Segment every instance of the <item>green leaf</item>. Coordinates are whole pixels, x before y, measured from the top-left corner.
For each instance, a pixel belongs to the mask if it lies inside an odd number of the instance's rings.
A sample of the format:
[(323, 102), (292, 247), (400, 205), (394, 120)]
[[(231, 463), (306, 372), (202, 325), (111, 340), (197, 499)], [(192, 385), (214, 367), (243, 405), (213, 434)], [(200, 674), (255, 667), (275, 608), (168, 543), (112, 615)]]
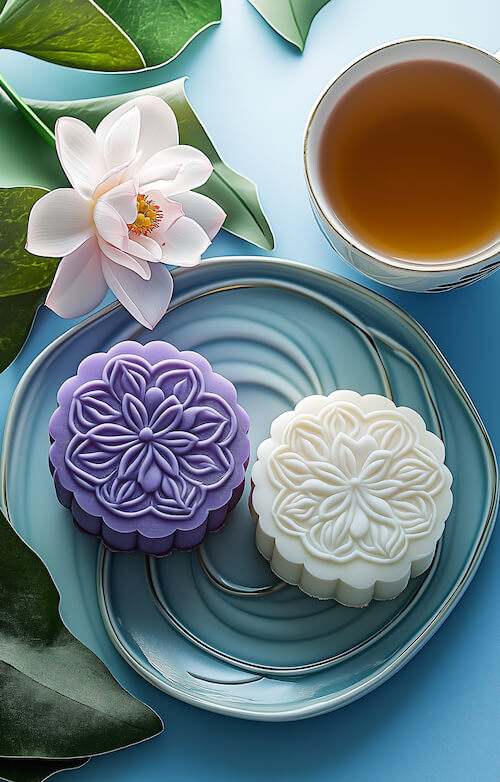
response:
[(34, 318), (38, 309), (44, 303), (48, 288), (22, 294), (9, 296), (0, 298), (0, 372), (7, 368), (20, 351), (30, 332)]
[(140, 69), (145, 66), (144, 58), (135, 44), (113, 20), (92, 0), (7, 0), (0, 17), (0, 48), (14, 49), (57, 64), (94, 70), (117, 71)]
[(57, 259), (34, 256), (25, 249), (28, 218), (29, 214), (34, 203), (48, 191), (46, 189), (31, 187), (20, 187), (18, 188), (0, 188), (0, 297), (16, 295), (30, 292), (49, 287), (52, 281), (58, 263)]
[(20, 350), (30, 330), (34, 315), (44, 299), (57, 267), (58, 260), (33, 256), (25, 250), (26, 232), (29, 212), (34, 203), (47, 191), (41, 188), (29, 187), (0, 188), (0, 372), (8, 366)]
[[(0, 93), (0, 185), (28, 184), (39, 184), (38, 192), (42, 193), (47, 189), (65, 185), (65, 178), (56, 155), (26, 121), (16, 107)], [(0, 371), (3, 371), (19, 352), (28, 334), (36, 311), (45, 298), (47, 287), (10, 296), (0, 296)], [(0, 244), (0, 253), (8, 262), (9, 252), (23, 245), (26, 228), (25, 223), (23, 236), (15, 246)], [(29, 191), (36, 192), (37, 188), (28, 187)], [(29, 256), (36, 265), (37, 259), (33, 256)], [(0, 266), (4, 267), (5, 261), (1, 260)], [(42, 284), (43, 276), (37, 281)], [(0, 284), (0, 293), (4, 292)]]
[(58, 613), (59, 595), (44, 565), (35, 553), (20, 539), (4, 517), (0, 514), (0, 688), (2, 695), (0, 702), (0, 756), (20, 760), (20, 774), (26, 772), (25, 760), (32, 759), (71, 761), (110, 751), (143, 741), (159, 733), (162, 728), (161, 720), (153, 711), (127, 693), (116, 681), (101, 661), (66, 629)]
[(0, 47), (17, 50), (58, 64), (101, 71), (127, 71), (157, 66), (170, 61), (201, 31), (220, 21), (222, 13), (220, 0), (100, 0), (7, 0), (0, 17)]
[(47, 189), (69, 186), (55, 151), (41, 137), (27, 120), (23, 114), (0, 90), (0, 187), (21, 185), (41, 187)]
[(248, 0), (256, 8), (263, 17), (280, 35), (303, 51), (311, 24), (318, 11), (330, 0)]
[(163, 0), (159, 3), (152, 0), (98, 0), (98, 4), (118, 23), (139, 48), (148, 66), (157, 66), (168, 62), (181, 52), (185, 47), (199, 32), (220, 21), (222, 12), (220, 0)]
[(12, 102), (17, 109), (23, 114), (26, 119), (37, 131), (41, 137), (55, 148), (56, 148), (55, 134), (49, 130), (33, 111), (15, 91), (0, 73), (0, 89)]
[(211, 140), (187, 99), (184, 88), (185, 79), (179, 79), (162, 85), (135, 92), (106, 97), (66, 102), (27, 101), (28, 104), (49, 127), (53, 128), (57, 117), (64, 115), (78, 117), (94, 128), (107, 113), (131, 98), (141, 95), (150, 94), (157, 95), (166, 101), (174, 111), (178, 120), (181, 143), (191, 145), (200, 149), (208, 156), (214, 166), (214, 170), (208, 182), (198, 190), (218, 202), (228, 215), (223, 227), (233, 234), (269, 250), (274, 248), (274, 240), (272, 232), (261, 207), (255, 185), (250, 181), (226, 165), (221, 159)]
[(21, 759), (4, 758), (0, 758), (0, 779), (10, 782), (42, 782), (54, 774), (64, 770), (79, 768), (89, 761), (90, 758), (79, 758), (67, 760)]

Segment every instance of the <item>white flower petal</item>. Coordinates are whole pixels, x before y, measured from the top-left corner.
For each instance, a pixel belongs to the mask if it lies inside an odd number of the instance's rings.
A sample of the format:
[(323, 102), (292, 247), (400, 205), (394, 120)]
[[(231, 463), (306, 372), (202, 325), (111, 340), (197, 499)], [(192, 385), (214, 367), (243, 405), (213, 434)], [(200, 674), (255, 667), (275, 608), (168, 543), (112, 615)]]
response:
[(173, 290), (173, 283), (172, 278), (165, 264), (154, 264), (151, 268), (151, 279), (147, 281), (142, 280), (138, 275), (127, 269), (103, 258), (102, 268), (104, 276), (108, 285), (118, 299), (134, 318), (147, 328), (153, 329), (168, 309)]
[(134, 257), (127, 253), (110, 244), (98, 236), (98, 244), (103, 254), (111, 261), (131, 270), (145, 280), (149, 280), (151, 276), (150, 268), (147, 262), (141, 259)]
[(118, 248), (125, 251), (127, 250), (128, 240), (128, 226), (123, 219), (113, 207), (101, 198), (95, 205), (93, 216), (94, 222), (98, 232), (103, 239)]
[(182, 206), (178, 202), (165, 197), (159, 190), (148, 190), (146, 194), (150, 197), (155, 204), (159, 206), (162, 213), (162, 217), (159, 227), (153, 231), (152, 236), (155, 238), (165, 233), (171, 226), (178, 219), (184, 214)]
[(177, 220), (163, 237), (162, 246), (163, 260), (167, 263), (183, 266), (193, 266), (198, 264), (201, 259), (201, 255), (211, 243), (208, 236), (198, 223), (190, 218), (183, 216)]
[(100, 304), (107, 292), (107, 284), (104, 278), (101, 267), (101, 254), (96, 240), (93, 236), (73, 252), (63, 257), (57, 269), (53, 282), (46, 299), (45, 304), (62, 318), (74, 318), (87, 314)]
[(206, 196), (193, 192), (189, 191), (175, 195), (175, 201), (180, 203), (186, 216), (193, 219), (200, 224), (211, 240), (213, 239), (220, 229), (224, 222), (226, 214), (222, 208), (214, 201)]
[(72, 117), (62, 117), (57, 120), (55, 127), (55, 132), (57, 153), (63, 169), (72, 186), (84, 196), (90, 198), (95, 186), (105, 173), (106, 168), (102, 149), (93, 132), (84, 122)]
[(139, 170), (139, 185), (151, 189), (158, 189), (166, 196), (173, 195), (193, 189), (205, 183), (211, 174), (213, 169), (211, 162), (205, 154), (199, 150), (187, 145), (178, 145), (159, 151), (144, 164), (142, 160)]
[(133, 180), (128, 180), (111, 189), (102, 196), (102, 199), (111, 205), (118, 213), (125, 223), (130, 224), (134, 222), (137, 216), (137, 189)]
[(103, 145), (105, 161), (108, 167), (120, 166), (130, 160), (137, 152), (141, 122), (140, 111), (136, 106), (132, 106), (112, 123), (104, 139)]
[(132, 233), (133, 239), (130, 238), (128, 247), (128, 251), (137, 257), (152, 262), (160, 261), (162, 258), (162, 251), (157, 241), (150, 237), (142, 235), (137, 235)]
[(36, 255), (55, 257), (66, 255), (74, 251), (95, 233), (95, 228), (92, 221), (92, 202), (84, 198), (75, 190), (68, 188), (60, 188), (47, 193), (34, 204), (30, 213), (28, 224), (26, 249)]
[(102, 178), (98, 182), (92, 194), (92, 198), (95, 202), (106, 193), (120, 184), (124, 181), (132, 179), (137, 187), (138, 181), (134, 174), (135, 167), (140, 159), (142, 153), (138, 152), (129, 161), (106, 171)]
[(141, 117), (141, 124), (138, 144), (138, 148), (143, 151), (144, 161), (162, 149), (178, 144), (178, 134), (177, 121), (174, 113), (168, 104), (157, 96), (145, 95), (133, 99), (115, 109), (103, 119), (97, 128), (96, 133), (97, 139), (103, 143), (109, 130), (116, 120), (128, 111), (131, 107), (135, 106), (139, 109)]

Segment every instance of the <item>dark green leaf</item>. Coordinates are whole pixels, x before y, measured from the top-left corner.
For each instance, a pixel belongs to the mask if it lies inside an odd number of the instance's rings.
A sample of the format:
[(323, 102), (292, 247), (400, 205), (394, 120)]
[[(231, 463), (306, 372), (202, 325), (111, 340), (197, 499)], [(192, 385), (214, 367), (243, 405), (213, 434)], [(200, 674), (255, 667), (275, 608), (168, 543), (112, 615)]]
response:
[(157, 2), (150, 0), (98, 0), (98, 4), (113, 18), (138, 46), (148, 66), (157, 66), (171, 60), (200, 32), (207, 27), (220, 21), (222, 13), (220, 0), (164, 0)]
[(0, 16), (0, 48), (14, 49), (58, 64), (94, 70), (116, 71), (140, 69), (145, 66), (144, 58), (134, 43), (113, 20), (91, 0), (8, 0)]
[(280, 35), (303, 51), (309, 30), (314, 17), (322, 7), (326, 5), (329, 0), (249, 0), (264, 18)]
[(41, 188), (27, 187), (0, 188), (0, 373), (8, 366), (20, 350), (30, 330), (32, 322), (38, 308), (42, 304), (58, 264), (58, 259), (33, 256), (25, 250), (26, 232), (29, 212), (34, 203), (47, 191)]
[(48, 190), (32, 187), (19, 187), (17, 188), (0, 188), (0, 298), (39, 290), (50, 286), (58, 263), (58, 259), (34, 256), (27, 252), (25, 248), (28, 219), (29, 214), (33, 205)]
[(87, 763), (90, 758), (79, 758), (68, 760), (21, 759), (4, 758), (0, 758), (0, 779), (10, 782), (42, 782), (60, 771), (78, 768)]
[(0, 513), (0, 690), (2, 694), (0, 701), (0, 755), (10, 758), (73, 759), (110, 751), (148, 739), (161, 731), (162, 725), (156, 714), (123, 690), (100, 660), (86, 647), (71, 635), (62, 622), (58, 613), (59, 595), (43, 563), (20, 539)]
[(0, 373), (15, 359), (21, 349), (31, 329), (32, 323), (39, 307), (43, 303), (48, 289), (41, 289), (22, 294), (0, 298)]
[[(0, 93), (0, 185), (35, 184), (41, 187), (40, 192), (65, 184), (65, 178), (56, 155), (26, 121), (14, 105)], [(3, 295), (0, 299), (0, 372), (14, 359), (21, 348), (29, 332), (36, 311), (45, 298), (46, 288), (9, 297)], [(0, 247), (0, 255), (9, 259), (10, 245), (6, 246), (2, 243)], [(39, 259), (29, 256), (35, 264)]]
[(210, 159), (214, 167), (212, 175), (200, 191), (217, 201), (228, 214), (223, 228), (240, 237), (269, 250), (275, 246), (272, 232), (262, 210), (255, 185), (250, 181), (229, 167), (223, 162), (200, 121), (188, 101), (184, 89), (184, 78), (162, 85), (135, 92), (100, 98), (67, 102), (26, 101), (48, 126), (53, 128), (57, 117), (67, 115), (78, 117), (94, 128), (102, 118), (110, 111), (133, 97), (144, 94), (157, 95), (166, 101), (175, 112), (179, 125), (181, 143), (188, 144), (201, 149)]

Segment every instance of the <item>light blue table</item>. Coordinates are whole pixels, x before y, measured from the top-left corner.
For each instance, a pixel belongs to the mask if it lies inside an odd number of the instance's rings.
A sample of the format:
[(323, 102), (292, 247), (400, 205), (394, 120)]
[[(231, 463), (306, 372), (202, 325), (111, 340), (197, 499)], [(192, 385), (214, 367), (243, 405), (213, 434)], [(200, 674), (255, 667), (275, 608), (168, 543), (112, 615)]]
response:
[[(192, 708), (156, 691), (130, 671), (125, 677), (134, 694), (155, 708), (165, 720), (167, 730), (161, 737), (134, 748), (96, 759), (79, 771), (68, 772), (76, 782), (159, 782), (165, 780), (237, 782), (332, 782), (497, 782), (500, 778), (500, 629), (498, 604), (500, 597), (500, 533), (497, 529), (479, 571), (462, 602), (427, 646), (394, 678), (373, 693), (343, 710), (305, 722), (272, 725), (233, 720)], [(276, 235), (275, 255), (300, 260), (365, 282), (332, 252), (317, 228), (308, 204), (302, 172), (301, 143), (305, 118), (318, 92), (339, 67), (365, 50), (386, 41), (407, 35), (432, 34), (463, 39), (495, 52), (500, 46), (500, 2), (489, 0), (334, 0), (321, 11), (313, 25), (303, 57), (272, 32), (245, 0), (225, 0), (222, 26), (205, 31), (177, 60), (163, 68), (140, 74), (108, 75), (84, 73), (43, 63), (15, 53), (1, 53), (0, 69), (21, 95), (43, 98), (80, 98), (138, 89), (188, 74), (187, 92), (227, 162), (256, 181)], [(472, 287), (432, 297), (377, 288), (424, 324), (462, 379), (500, 452), (499, 381), (500, 277), (500, 272)], [(69, 325), (45, 309), (39, 314), (36, 329), (18, 360), (0, 379), (0, 425), (4, 419), (9, 399), (21, 374), (38, 352)], [(260, 252), (223, 232), (210, 247), (209, 255)]]

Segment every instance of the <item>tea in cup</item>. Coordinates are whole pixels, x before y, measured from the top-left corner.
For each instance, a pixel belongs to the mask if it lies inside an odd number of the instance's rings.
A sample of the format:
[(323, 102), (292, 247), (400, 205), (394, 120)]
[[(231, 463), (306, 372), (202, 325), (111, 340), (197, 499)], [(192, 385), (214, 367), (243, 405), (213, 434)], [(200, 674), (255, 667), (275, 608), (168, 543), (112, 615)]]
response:
[(381, 283), (408, 290), (437, 291), (468, 283), (495, 270), (500, 264), (500, 61), (490, 54), (469, 45), (443, 39), (428, 38), (399, 41), (374, 50), (349, 65), (327, 86), (315, 105), (307, 125), (304, 148), (306, 176), (314, 212), (325, 234), (339, 254), (358, 270)]

